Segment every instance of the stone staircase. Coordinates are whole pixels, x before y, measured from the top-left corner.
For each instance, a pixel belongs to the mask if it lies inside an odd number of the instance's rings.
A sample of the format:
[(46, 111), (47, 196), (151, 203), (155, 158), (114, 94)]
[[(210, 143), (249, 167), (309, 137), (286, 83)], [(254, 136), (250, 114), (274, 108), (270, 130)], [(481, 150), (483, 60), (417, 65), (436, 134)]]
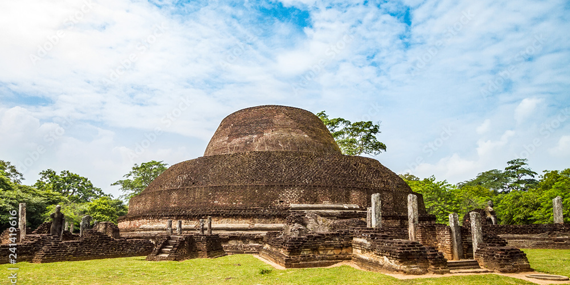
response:
[(465, 260), (461, 260), (447, 261), (448, 268), (452, 274), (463, 273), (490, 273), (493, 272), (486, 269), (482, 269), (479, 265), (477, 261), (472, 259), (463, 259)]
[(170, 239), (166, 241), (166, 242), (160, 250), (157, 255), (156, 254), (157, 259), (166, 259), (169, 257), (170, 253), (173, 249), (173, 248), (177, 241), (178, 240)]

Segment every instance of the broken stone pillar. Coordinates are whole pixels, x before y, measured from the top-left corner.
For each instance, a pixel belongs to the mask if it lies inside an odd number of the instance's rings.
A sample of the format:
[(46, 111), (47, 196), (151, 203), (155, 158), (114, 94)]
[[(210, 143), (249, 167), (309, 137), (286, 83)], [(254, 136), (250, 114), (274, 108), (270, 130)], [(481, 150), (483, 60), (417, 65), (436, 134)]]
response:
[(207, 218), (207, 226), (208, 230), (207, 233), (208, 235), (212, 235), (212, 218), (213, 217), (209, 216)]
[(460, 228), (458, 215), (455, 213), (451, 213), (453, 214), (449, 214), (449, 224), (451, 229), (452, 247), (453, 260), (459, 260), (464, 257), (463, 256), (463, 248), (461, 236), (461, 228)]
[(204, 235), (204, 227), (205, 221), (204, 219), (200, 219), (199, 222), (199, 230), (201, 235)]
[(168, 220), (167, 221), (167, 233), (168, 235), (172, 235), (173, 233), (172, 224), (172, 220), (170, 219)]
[(417, 196), (413, 194), (409, 194), (408, 197), (408, 226), (409, 240), (412, 241), (416, 241), (417, 239), (416, 234), (417, 230), (417, 226), (419, 222)]
[(20, 203), (19, 206), (19, 223), (20, 239), (20, 243), (21, 241), (22, 243), (26, 236), (26, 204), (24, 203)]
[(74, 224), (73, 221), (70, 225), (70, 231), (69, 229), (70, 233), (72, 233), (74, 232)]
[(372, 218), (372, 209), (373, 208), (369, 207), (367, 209), (367, 218), (366, 220), (367, 224), (367, 228), (371, 228), (372, 226), (372, 222), (371, 224)]
[(475, 212), (471, 212), (470, 214), (471, 228), (472, 237), (473, 253), (474, 258), (475, 258), (475, 254), (478, 248), (483, 242), (483, 236), (481, 222), (481, 216), (479, 213)]
[(64, 231), (68, 231), (69, 229), (69, 223), (67, 220), (65, 223)]
[(182, 235), (182, 222), (183, 221), (179, 220), (177, 222), (177, 235)]
[(557, 197), (553, 199), (553, 207), (554, 223), (557, 224), (562, 224), (564, 223), (563, 216), (562, 197), (558, 196)]
[(372, 200), (372, 204), (371, 227), (373, 228), (380, 229), (381, 227), (381, 204), (380, 193), (374, 193), (376, 194), (372, 194), (371, 198)]

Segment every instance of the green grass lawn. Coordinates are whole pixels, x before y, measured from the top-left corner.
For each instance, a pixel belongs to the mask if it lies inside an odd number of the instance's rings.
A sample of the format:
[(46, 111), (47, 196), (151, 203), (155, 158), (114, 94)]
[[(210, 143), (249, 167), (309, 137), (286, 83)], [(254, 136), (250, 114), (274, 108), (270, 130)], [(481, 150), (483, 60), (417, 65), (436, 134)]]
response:
[[(214, 259), (196, 259), (179, 262), (147, 262), (144, 257), (139, 257), (39, 264), (35, 264), (23, 262), (18, 264), (19, 270), (19, 284), (209, 284), (245, 284), (249, 285), (264, 284), (447, 284), (533, 284), (520, 280), (491, 274), (436, 278), (424, 278), (409, 280), (400, 280), (379, 273), (362, 271), (346, 266), (331, 268), (297, 269), (278, 270), (262, 262), (250, 255), (235, 255)], [(533, 268), (545, 272), (564, 275), (570, 275), (570, 250), (525, 250)], [(9, 284), (7, 277), (10, 272), (6, 269), (12, 265), (0, 265), (0, 270), (6, 276), (1, 276), (2, 284)]]
[(527, 255), (529, 262), (534, 270), (546, 273), (559, 275), (570, 276), (570, 250), (561, 250), (539, 249), (522, 249)]

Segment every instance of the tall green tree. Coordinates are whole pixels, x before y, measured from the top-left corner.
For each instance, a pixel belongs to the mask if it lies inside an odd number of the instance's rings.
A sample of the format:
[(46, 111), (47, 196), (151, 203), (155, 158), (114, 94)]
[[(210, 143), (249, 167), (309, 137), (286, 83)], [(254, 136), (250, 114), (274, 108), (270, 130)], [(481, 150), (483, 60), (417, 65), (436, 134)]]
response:
[(481, 186), (485, 188), (490, 189), (498, 193), (500, 192), (507, 193), (514, 190), (526, 191), (531, 187), (535, 185), (538, 181), (534, 178), (537, 174), (528, 167), (527, 159), (514, 159), (507, 162), (507, 165), (504, 171), (495, 169), (479, 173), (476, 178), (464, 182), (458, 183), (458, 187), (471, 186)]
[(528, 166), (527, 159), (514, 159), (507, 162), (507, 166), (504, 172), (505, 174), (510, 180), (506, 187), (508, 191), (518, 190), (521, 191), (527, 191), (531, 187), (535, 186), (539, 182), (533, 177), (537, 176), (537, 173), (531, 170)]
[(123, 176), (127, 179), (117, 181), (110, 185), (115, 186), (121, 186), (120, 190), (126, 193), (120, 197), (128, 201), (133, 197), (140, 194), (152, 181), (166, 170), (168, 165), (160, 161), (155, 161), (153, 160), (148, 162), (142, 163), (140, 165), (136, 164), (133, 166), (131, 171)]
[(118, 217), (126, 215), (128, 211), (127, 205), (124, 205), (122, 201), (117, 199), (112, 199), (108, 197), (102, 197), (92, 201), (86, 205), (86, 214), (92, 216), (94, 220), (101, 221), (109, 221), (117, 224)]
[(376, 135), (381, 132), (379, 124), (375, 124), (371, 121), (361, 121), (353, 123), (343, 118), (335, 118), (329, 119), (328, 115), (323, 111), (316, 114), (323, 122), (329, 130), (343, 153), (347, 155), (356, 155), (367, 154), (376, 155), (386, 150), (386, 145), (383, 143), (377, 140)]
[(69, 198), (73, 202), (88, 202), (96, 198), (107, 196), (101, 189), (94, 186), (90, 180), (77, 174), (71, 172), (67, 170), (62, 170), (59, 175), (53, 169), (48, 169), (40, 172), (40, 177), (33, 186), (41, 190), (49, 190), (60, 193), (64, 196)]
[(459, 213), (460, 207), (456, 195), (456, 187), (450, 184), (446, 181), (437, 181), (434, 176), (420, 180), (413, 179), (415, 176), (411, 177), (407, 177), (414, 180), (407, 180), (406, 177), (402, 177), (414, 192), (422, 194), (425, 206), (428, 213), (436, 216), (436, 223), (448, 224), (449, 220), (448, 216), (451, 213)]
[(21, 184), (22, 180), (24, 180), (22, 173), (18, 172), (15, 166), (10, 163), (9, 161), (0, 160), (0, 175), (2, 175), (6, 177), (12, 181), (12, 182), (17, 184)]

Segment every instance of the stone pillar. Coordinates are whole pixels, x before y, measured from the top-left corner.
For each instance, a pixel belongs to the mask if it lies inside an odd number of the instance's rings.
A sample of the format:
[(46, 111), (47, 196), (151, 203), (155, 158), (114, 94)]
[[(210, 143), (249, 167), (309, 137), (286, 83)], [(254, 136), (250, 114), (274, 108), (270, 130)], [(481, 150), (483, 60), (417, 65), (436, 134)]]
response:
[(470, 214), (471, 228), (473, 247), (473, 255), (475, 259), (475, 254), (478, 248), (483, 242), (483, 236), (481, 222), (481, 217), (479, 213), (475, 212), (471, 212)]
[(373, 208), (369, 207), (367, 209), (367, 216), (366, 220), (367, 224), (367, 228), (371, 228), (372, 226), (372, 222), (371, 224), (372, 218), (372, 209)]
[(207, 229), (208, 227), (207, 233), (208, 235), (212, 235), (212, 218), (213, 217), (209, 216), (207, 218)]
[(372, 200), (372, 204), (371, 227), (373, 228), (380, 229), (381, 227), (381, 204), (380, 193), (374, 193), (376, 194), (372, 194), (371, 198)]
[(168, 220), (167, 221), (167, 233), (168, 235), (172, 235), (173, 233), (172, 224), (172, 220), (170, 219)]
[(199, 222), (199, 230), (201, 235), (204, 235), (204, 227), (205, 221), (204, 219), (200, 219)]
[(182, 235), (182, 222), (183, 221), (179, 220), (177, 222), (177, 235)]
[(461, 228), (460, 228), (458, 215), (455, 213), (451, 213), (453, 214), (449, 214), (449, 222), (451, 230), (452, 252), (453, 256), (453, 260), (459, 260), (463, 258), (463, 248), (461, 236)]
[(553, 200), (553, 207), (554, 223), (557, 224), (562, 224), (564, 223), (563, 214), (562, 197), (558, 196), (554, 199)]
[(67, 221), (65, 222), (64, 231), (68, 231), (69, 229), (69, 222)]
[(21, 241), (22, 243), (26, 236), (26, 222), (27, 224), (26, 217), (26, 204), (24, 203), (20, 203), (19, 206), (19, 223), (20, 239), (20, 243)]
[(417, 239), (416, 234), (417, 230), (417, 226), (419, 222), (417, 196), (413, 194), (409, 194), (408, 197), (408, 226), (409, 240), (412, 241), (416, 241)]
[(70, 225), (70, 233), (73, 233), (74, 229), (74, 225), (73, 221)]

